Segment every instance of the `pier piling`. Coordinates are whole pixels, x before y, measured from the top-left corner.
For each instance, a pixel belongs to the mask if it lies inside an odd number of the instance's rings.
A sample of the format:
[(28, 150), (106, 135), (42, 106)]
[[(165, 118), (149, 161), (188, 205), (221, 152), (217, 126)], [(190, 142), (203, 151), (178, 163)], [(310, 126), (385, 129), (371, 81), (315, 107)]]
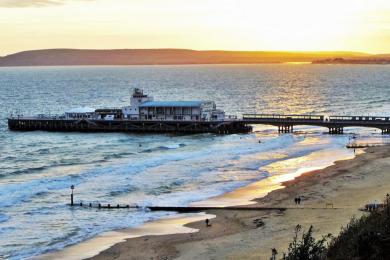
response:
[(390, 128), (383, 128), (385, 129), (381, 129), (381, 131), (383, 135), (386, 134), (390, 134)]
[(329, 127), (329, 134), (343, 134), (343, 127), (335, 126), (337, 127)]
[(279, 125), (278, 128), (278, 132), (281, 133), (292, 133), (293, 131), (293, 125)]

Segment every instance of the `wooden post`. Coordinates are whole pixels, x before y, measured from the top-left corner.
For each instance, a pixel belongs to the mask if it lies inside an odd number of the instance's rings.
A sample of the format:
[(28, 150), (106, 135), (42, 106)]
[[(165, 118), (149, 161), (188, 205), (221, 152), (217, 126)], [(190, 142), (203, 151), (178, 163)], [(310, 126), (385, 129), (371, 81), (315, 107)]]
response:
[(71, 185), (70, 189), (71, 187), (71, 206), (74, 206), (74, 196), (73, 192), (74, 188), (74, 185)]

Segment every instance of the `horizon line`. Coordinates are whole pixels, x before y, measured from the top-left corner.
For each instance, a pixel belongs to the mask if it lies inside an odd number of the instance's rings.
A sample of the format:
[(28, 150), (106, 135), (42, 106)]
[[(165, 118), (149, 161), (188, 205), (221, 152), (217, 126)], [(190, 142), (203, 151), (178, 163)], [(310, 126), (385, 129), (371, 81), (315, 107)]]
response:
[(365, 55), (369, 56), (370, 55), (377, 55), (390, 54), (390, 53), (371, 53), (362, 51), (332, 50), (317, 50), (319, 51), (311, 50), (244, 50), (222, 49), (202, 49), (180, 48), (147, 48), (81, 48), (59, 47), (55, 47), (53, 48), (33, 49), (23, 50), (15, 52), (11, 52), (6, 54), (0, 55), (0, 58), (20, 53), (34, 51), (62, 50), (74, 50), (97, 51), (105, 51), (128, 50), (181, 50), (203, 52), (236, 52), (253, 52), (276, 53), (309, 53), (313, 54), (318, 53), (345, 53)]

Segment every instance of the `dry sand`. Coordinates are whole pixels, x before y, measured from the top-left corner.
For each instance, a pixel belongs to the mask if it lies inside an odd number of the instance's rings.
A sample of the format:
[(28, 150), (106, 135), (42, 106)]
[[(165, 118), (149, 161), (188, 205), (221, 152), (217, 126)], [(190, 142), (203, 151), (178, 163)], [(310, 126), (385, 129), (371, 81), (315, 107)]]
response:
[[(208, 211), (207, 213), (218, 216), (211, 221), (212, 227), (205, 227), (203, 220), (185, 225), (190, 228), (199, 229), (199, 232), (182, 234), (145, 236), (128, 239), (124, 242), (118, 243), (91, 259), (256, 259), (269, 259), (271, 252), (271, 248), (276, 247), (280, 253), (286, 252), (288, 245), (292, 238), (295, 226), (300, 223), (307, 230), (313, 224), (316, 237), (330, 233), (337, 235), (341, 227), (346, 225), (353, 216), (359, 217), (363, 213), (359, 210), (364, 204), (374, 201), (382, 201), (386, 194), (390, 192), (390, 146), (368, 148), (366, 153), (358, 155), (355, 159), (336, 162), (333, 166), (320, 170), (309, 172), (291, 181), (283, 183), (286, 188), (276, 190), (261, 199), (256, 199), (256, 204), (250, 206), (285, 206), (291, 208), (284, 211), (236, 211), (227, 209), (223, 210)], [(295, 196), (300, 196), (303, 200), (301, 206), (295, 206), (294, 200)], [(332, 203), (335, 209), (323, 209), (327, 203)], [(264, 222), (264, 226), (258, 227), (256, 223), (259, 219)], [(256, 184), (248, 186), (249, 191), (256, 188)], [(243, 192), (242, 188), (236, 193), (237, 197)], [(228, 195), (234, 196), (234, 193)]]

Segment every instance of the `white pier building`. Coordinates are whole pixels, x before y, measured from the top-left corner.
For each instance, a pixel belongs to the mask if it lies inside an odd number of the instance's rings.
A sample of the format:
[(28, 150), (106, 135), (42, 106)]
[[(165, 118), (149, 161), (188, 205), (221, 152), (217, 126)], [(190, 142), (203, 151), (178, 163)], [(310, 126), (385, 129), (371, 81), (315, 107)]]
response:
[(130, 106), (126, 106), (122, 108), (123, 118), (133, 120), (160, 120), (173, 121), (177, 120), (190, 121), (221, 121), (225, 119), (225, 115), (224, 111), (216, 109), (216, 105), (215, 102), (209, 101), (154, 101), (153, 97), (150, 97), (145, 94), (140, 89), (136, 88), (130, 100)]

